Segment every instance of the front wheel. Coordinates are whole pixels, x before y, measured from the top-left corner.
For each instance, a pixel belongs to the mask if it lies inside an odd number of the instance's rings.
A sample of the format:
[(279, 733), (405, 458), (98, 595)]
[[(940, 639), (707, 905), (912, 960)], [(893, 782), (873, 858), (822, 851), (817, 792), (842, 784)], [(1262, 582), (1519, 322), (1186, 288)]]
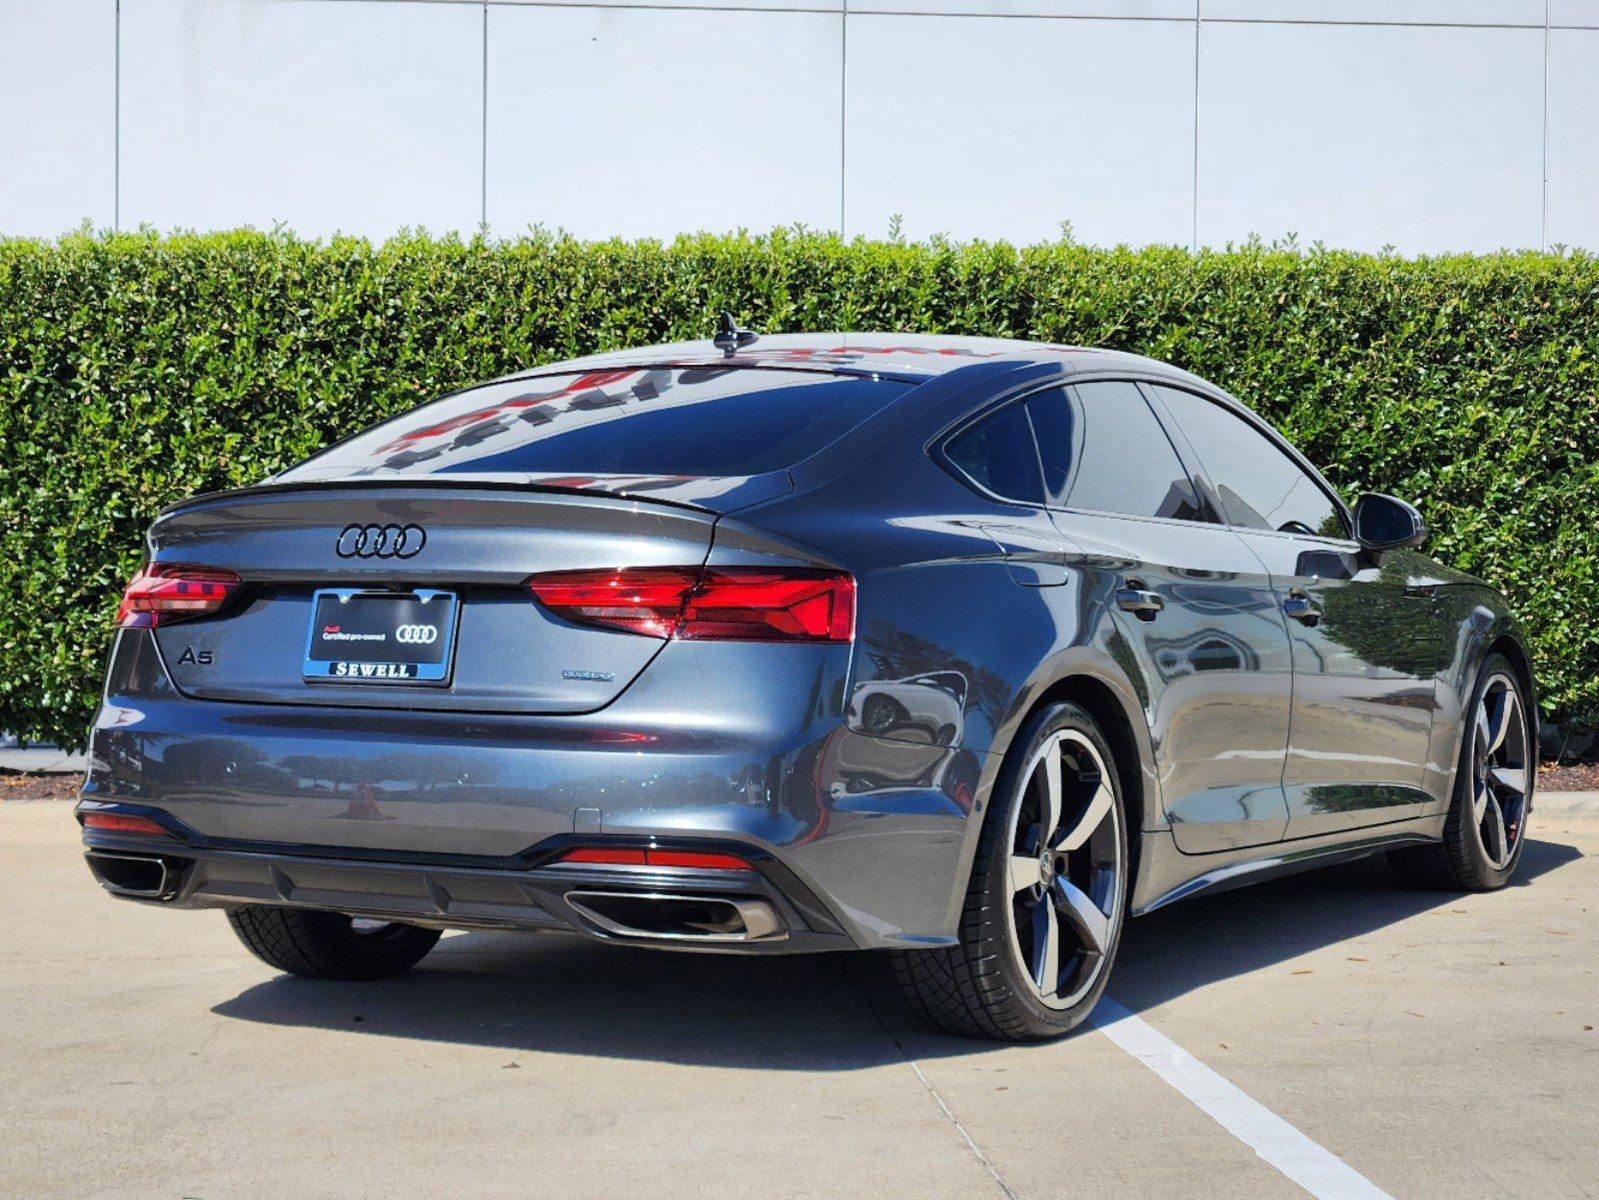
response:
[(1402, 880), (1414, 886), (1439, 890), (1484, 891), (1502, 888), (1511, 877), (1522, 853), (1536, 776), (1536, 747), (1526, 693), (1510, 661), (1495, 653), (1484, 662), (1466, 714), (1453, 798), (1441, 842), (1390, 852), (1389, 861)]
[(1084, 1021), (1104, 989), (1124, 925), (1128, 852), (1123, 802), (1110, 748), (1094, 720), (1078, 706), (1061, 703), (1045, 708), (1031, 718), (1000, 773), (983, 826), (955, 947), (893, 953), (895, 974), (913, 1011), (949, 1033), (1007, 1040), (1038, 1040), (1060, 1036)]
[(257, 958), (283, 971), (311, 978), (347, 980), (373, 980), (401, 974), (422, 959), (440, 939), (442, 932), (399, 923), (354, 918), (342, 914), (283, 907), (251, 906), (227, 912), (228, 920), (238, 938)]

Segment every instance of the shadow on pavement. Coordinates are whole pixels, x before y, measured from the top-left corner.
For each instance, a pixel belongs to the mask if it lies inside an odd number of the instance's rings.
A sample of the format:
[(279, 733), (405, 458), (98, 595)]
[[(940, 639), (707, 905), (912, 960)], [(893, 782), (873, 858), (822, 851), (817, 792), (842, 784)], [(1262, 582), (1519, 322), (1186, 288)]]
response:
[[(1459, 893), (1417, 891), (1398, 883), (1381, 855), (1182, 902), (1128, 924), (1109, 992), (1132, 1011), (1148, 1008), (1214, 982), (1260, 969), (1362, 935), (1424, 912), (1461, 902)], [(1575, 847), (1529, 838), (1511, 888), (1530, 886), (1541, 876), (1583, 856)]]
[[(903, 1061), (899, 1030), (913, 1031), (915, 1058), (978, 1054), (995, 1044), (922, 1033), (898, 1000), (881, 955), (825, 954), (752, 958), (614, 947), (563, 935), (470, 933), (448, 936), (419, 968), (395, 980), (355, 984), (276, 977), (214, 1007), (218, 1015), (252, 1022), (348, 1031), (447, 1043), (745, 1069), (824, 1071), (856, 1069)], [(1414, 891), (1400, 886), (1379, 857), (1178, 904), (1129, 924), (1109, 991), (1133, 1011), (1388, 925), (1460, 899), (1452, 894)], [(1582, 855), (1571, 846), (1529, 839), (1515, 886), (1524, 886)]]
[[(854, 1069), (901, 1061), (902, 1056), (875, 1014), (898, 1002), (879, 956), (840, 954), (746, 957), (647, 950), (596, 944), (572, 935), (473, 932), (448, 936), (416, 970), (393, 980), (351, 984), (279, 976), (213, 1008), (219, 1015), (252, 1021), (502, 1048), (728, 1067), (807, 1071)], [(981, 1045), (949, 1039), (953, 1052), (970, 1052)]]

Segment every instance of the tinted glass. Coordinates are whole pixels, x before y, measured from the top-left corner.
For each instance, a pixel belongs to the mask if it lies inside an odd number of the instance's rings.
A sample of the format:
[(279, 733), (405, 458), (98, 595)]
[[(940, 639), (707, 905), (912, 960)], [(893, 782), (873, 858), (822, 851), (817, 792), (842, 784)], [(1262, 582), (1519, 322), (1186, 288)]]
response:
[(1026, 401), (1035, 421), (1046, 483), (1052, 502), (1080, 510), (1138, 516), (1193, 520), (1206, 519), (1189, 477), (1161, 425), (1133, 382), (1093, 382), (1037, 394)]
[(906, 392), (913, 385), (815, 373), (735, 368), (675, 370), (616, 369), (509, 382), (474, 389), (423, 407), (338, 445), (284, 474), (283, 480), (334, 478), (385, 472), (408, 475), (557, 473), (599, 475), (744, 476), (785, 469), (819, 450)]
[(1420, 527), (1419, 516), (1411, 507), (1391, 497), (1378, 494), (1369, 494), (1361, 498), (1355, 509), (1356, 533), (1362, 541), (1378, 546), (1398, 545), (1415, 537)]
[(951, 462), (983, 488), (1002, 497), (1033, 503), (1043, 503), (1037, 452), (1027, 414), (1022, 405), (1013, 404), (958, 436), (948, 444), (945, 451)]
[(1156, 389), (1190, 442), (1219, 496), (1230, 523), (1245, 528), (1344, 538), (1348, 535), (1341, 512), (1325, 490), (1268, 438), (1244, 420), (1211, 401), (1183, 390), (1161, 387)]

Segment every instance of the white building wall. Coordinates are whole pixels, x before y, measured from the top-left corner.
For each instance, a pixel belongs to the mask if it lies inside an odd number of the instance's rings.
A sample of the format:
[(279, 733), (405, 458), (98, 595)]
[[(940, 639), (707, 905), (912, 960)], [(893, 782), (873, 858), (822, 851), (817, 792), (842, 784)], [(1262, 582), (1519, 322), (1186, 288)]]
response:
[(1570, 245), (1599, 249), (1599, 0), (612, 0), (602, 4), (437, 0), (0, 0), (0, 234), (54, 235), (77, 225), (207, 229), (284, 224), (307, 236), (345, 231), (381, 238), (404, 226), (516, 235), (535, 223), (597, 238), (794, 224), (881, 236), (897, 215), (904, 233), (1035, 240), (1056, 237), (1066, 221), (1082, 241), (1219, 245), (1254, 235), (1408, 253)]

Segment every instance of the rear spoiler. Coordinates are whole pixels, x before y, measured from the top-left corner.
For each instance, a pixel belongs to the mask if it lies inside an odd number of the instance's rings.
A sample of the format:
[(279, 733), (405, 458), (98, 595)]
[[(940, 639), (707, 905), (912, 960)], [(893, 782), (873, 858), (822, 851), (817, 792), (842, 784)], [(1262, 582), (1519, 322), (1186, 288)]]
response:
[(648, 502), (720, 516), (783, 496), (794, 489), (793, 477), (785, 470), (756, 475), (720, 477), (704, 476), (564, 475), (556, 473), (488, 474), (459, 473), (424, 475), (393, 473), (337, 477), (279, 483), (272, 477), (258, 484), (197, 494), (159, 510), (157, 520), (212, 502), (264, 495), (284, 495), (334, 490), (399, 488), (428, 490), (439, 489), (581, 495)]

